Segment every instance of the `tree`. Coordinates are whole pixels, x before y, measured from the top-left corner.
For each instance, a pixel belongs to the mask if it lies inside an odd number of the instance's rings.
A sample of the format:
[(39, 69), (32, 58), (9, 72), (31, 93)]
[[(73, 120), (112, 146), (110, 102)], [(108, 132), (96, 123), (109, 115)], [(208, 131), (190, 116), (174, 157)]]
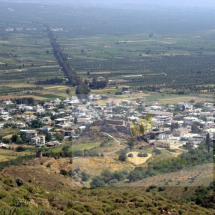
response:
[(171, 131), (175, 130), (173, 129), (178, 129), (179, 126), (177, 122), (175, 123), (171, 123)]
[(182, 106), (182, 111), (185, 111), (186, 107), (185, 109), (185, 105)]
[(161, 150), (157, 149), (154, 149), (153, 151), (156, 155), (160, 155), (162, 153)]
[(84, 170), (82, 173), (82, 181), (88, 181), (90, 177)]
[(139, 125), (139, 132), (142, 134), (146, 133), (145, 132), (145, 125), (143, 123)]
[(44, 125), (43, 124), (41, 121), (37, 120), (33, 120), (31, 123), (31, 127), (34, 128), (40, 128)]
[(206, 146), (209, 153), (210, 150), (210, 135), (211, 134), (207, 133), (206, 140)]
[(101, 173), (102, 180), (106, 181), (104, 182), (106, 183), (110, 180), (111, 180), (112, 177), (112, 173), (107, 169), (105, 170)]
[(84, 81), (85, 85), (88, 85), (89, 83), (89, 82), (86, 78)]
[(17, 152), (21, 152), (26, 151), (26, 148), (21, 146), (18, 146), (16, 149)]
[(191, 125), (191, 129), (192, 133), (199, 133), (201, 131), (196, 123), (194, 123)]
[(103, 77), (103, 79), (99, 79), (99, 80), (95, 77), (93, 77), (93, 79), (89, 86), (91, 89), (100, 89), (101, 87), (101, 89), (106, 87), (108, 83), (108, 79), (104, 79)]
[(70, 91), (69, 87), (67, 90), (66, 88), (66, 94), (68, 94), (69, 95), (71, 91)]
[(64, 135), (59, 132), (57, 132), (56, 135), (56, 139), (60, 141), (60, 142), (64, 139)]
[(76, 95), (81, 99), (86, 99), (87, 95), (90, 91), (87, 85), (83, 83), (79, 85), (76, 87)]
[(93, 178), (91, 184), (90, 182), (90, 186), (93, 188), (102, 187), (106, 186), (105, 185), (104, 181), (99, 177), (97, 176)]
[(18, 135), (16, 134), (14, 134), (11, 138), (11, 142), (12, 142), (16, 143), (18, 139)]
[(141, 170), (142, 169), (135, 169), (129, 173), (128, 178), (130, 182), (132, 182), (140, 180), (144, 178), (143, 173)]
[(51, 134), (49, 133), (47, 133), (45, 137), (45, 138), (47, 142), (51, 141)]
[(77, 125), (78, 121), (77, 117), (74, 117), (74, 124)]
[(130, 153), (129, 152), (128, 157), (133, 157), (133, 155), (134, 154)]
[(114, 179), (118, 179), (116, 180), (121, 181), (125, 179), (125, 174), (124, 173), (119, 171), (115, 171), (112, 175), (113, 180)]
[(122, 161), (126, 161), (127, 159), (126, 153), (121, 153), (119, 156), (119, 160)]
[(138, 157), (148, 157), (148, 154), (146, 153), (138, 153)]
[(132, 150), (134, 147), (134, 142), (132, 141), (130, 141), (127, 143)]

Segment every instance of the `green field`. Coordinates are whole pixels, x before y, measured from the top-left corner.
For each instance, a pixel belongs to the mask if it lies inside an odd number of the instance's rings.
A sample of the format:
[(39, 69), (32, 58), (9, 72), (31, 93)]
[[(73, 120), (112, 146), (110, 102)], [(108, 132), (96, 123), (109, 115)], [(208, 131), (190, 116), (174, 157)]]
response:
[[(90, 142), (88, 143), (78, 144), (68, 145), (70, 146), (69, 151), (82, 151), (86, 149), (87, 150), (93, 149), (95, 147), (99, 147), (101, 143), (102, 142)], [(64, 145), (61, 145), (56, 147), (52, 149), (52, 153), (53, 151), (54, 153), (62, 151), (63, 147), (67, 146), (68, 144)]]

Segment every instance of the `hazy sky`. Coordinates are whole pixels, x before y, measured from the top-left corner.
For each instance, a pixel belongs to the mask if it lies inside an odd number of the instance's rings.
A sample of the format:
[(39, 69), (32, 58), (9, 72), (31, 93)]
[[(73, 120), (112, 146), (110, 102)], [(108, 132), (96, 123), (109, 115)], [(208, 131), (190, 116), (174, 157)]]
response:
[(200, 7), (215, 8), (215, 0), (0, 0), (1, 1), (14, 2), (43, 3), (54, 4), (72, 4), (77, 6), (81, 5), (84, 6), (88, 6), (101, 7), (99, 6), (113, 8), (115, 7), (117, 8), (136, 9), (143, 9), (144, 7), (151, 6), (162, 6), (169, 7), (167, 6), (184, 7)]
[[(80, 1), (74, 0), (65, 0), (63, 1), (73, 2), (77, 2), (77, 4), (81, 3), (83, 4), (87, 3), (97, 5), (105, 5), (109, 6), (118, 5), (129, 5), (132, 7), (140, 6), (143, 7), (146, 5), (151, 5), (168, 6), (172, 6), (183, 7), (187, 6), (188, 7), (192, 6), (205, 7), (210, 7), (215, 6), (215, 0), (78, 0)], [(58, 0), (54, 0), (56, 1)]]

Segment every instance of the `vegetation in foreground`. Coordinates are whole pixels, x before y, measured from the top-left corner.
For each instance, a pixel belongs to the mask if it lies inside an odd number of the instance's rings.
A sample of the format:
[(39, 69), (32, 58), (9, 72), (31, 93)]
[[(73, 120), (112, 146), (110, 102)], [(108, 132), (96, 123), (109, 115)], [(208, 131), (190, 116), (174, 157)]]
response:
[[(26, 214), (47, 214), (56, 215), (54, 214), (77, 215), (83, 214), (88, 215), (100, 215), (105, 214), (109, 215), (150, 214), (160, 214), (168, 213), (177, 215), (180, 214), (214, 214), (215, 212), (213, 201), (214, 195), (214, 191), (212, 185), (206, 189), (202, 187), (196, 189), (196, 194), (197, 198), (188, 200), (176, 199), (174, 197), (167, 199), (165, 196), (165, 188), (158, 188), (153, 185), (147, 188), (134, 187), (130, 188), (123, 187), (119, 188), (106, 188), (90, 189), (84, 188), (75, 190), (61, 191), (56, 192), (52, 191), (48, 191), (38, 186), (37, 187), (30, 183), (26, 183), (20, 178), (13, 179), (0, 175), (0, 202), (1, 214), (15, 214), (19, 215)], [(208, 207), (204, 209), (202, 206)]]

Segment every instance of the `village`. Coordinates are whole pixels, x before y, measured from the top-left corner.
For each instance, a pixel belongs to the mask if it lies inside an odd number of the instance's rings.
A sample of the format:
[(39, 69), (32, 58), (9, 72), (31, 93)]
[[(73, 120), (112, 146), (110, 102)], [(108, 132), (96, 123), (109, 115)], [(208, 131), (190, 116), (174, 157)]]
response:
[[(209, 133), (211, 139), (215, 139), (215, 108), (213, 103), (204, 102), (200, 103), (195, 103), (195, 101), (176, 103), (178, 104), (161, 105), (156, 102), (148, 102), (145, 98), (141, 98), (141, 91), (140, 98), (132, 98), (132, 87), (124, 86), (121, 93), (128, 95), (128, 99), (117, 100), (111, 96), (104, 105), (98, 104), (102, 99), (102, 95), (90, 94), (85, 98), (80, 100), (78, 96), (74, 95), (64, 100), (57, 99), (39, 104), (35, 105), (19, 104), (14, 103), (10, 100), (2, 101), (0, 109), (0, 129), (9, 128), (16, 128), (18, 132), (10, 136), (10, 138), (5, 137), (1, 137), (0, 148), (9, 148), (11, 142), (19, 144), (25, 144), (37, 147), (54, 147), (62, 144), (66, 141), (75, 141), (85, 134), (91, 126), (102, 124), (103, 126), (101, 130), (109, 135), (124, 137), (133, 136), (134, 139), (142, 135), (144, 141), (157, 148), (163, 148), (184, 150), (182, 148), (193, 149), (198, 148), (199, 144), (206, 139), (206, 135)], [(137, 126), (144, 122), (145, 129), (141, 129)], [(132, 133), (132, 129), (137, 125), (135, 134)], [(152, 118), (147, 121), (149, 114)]]

